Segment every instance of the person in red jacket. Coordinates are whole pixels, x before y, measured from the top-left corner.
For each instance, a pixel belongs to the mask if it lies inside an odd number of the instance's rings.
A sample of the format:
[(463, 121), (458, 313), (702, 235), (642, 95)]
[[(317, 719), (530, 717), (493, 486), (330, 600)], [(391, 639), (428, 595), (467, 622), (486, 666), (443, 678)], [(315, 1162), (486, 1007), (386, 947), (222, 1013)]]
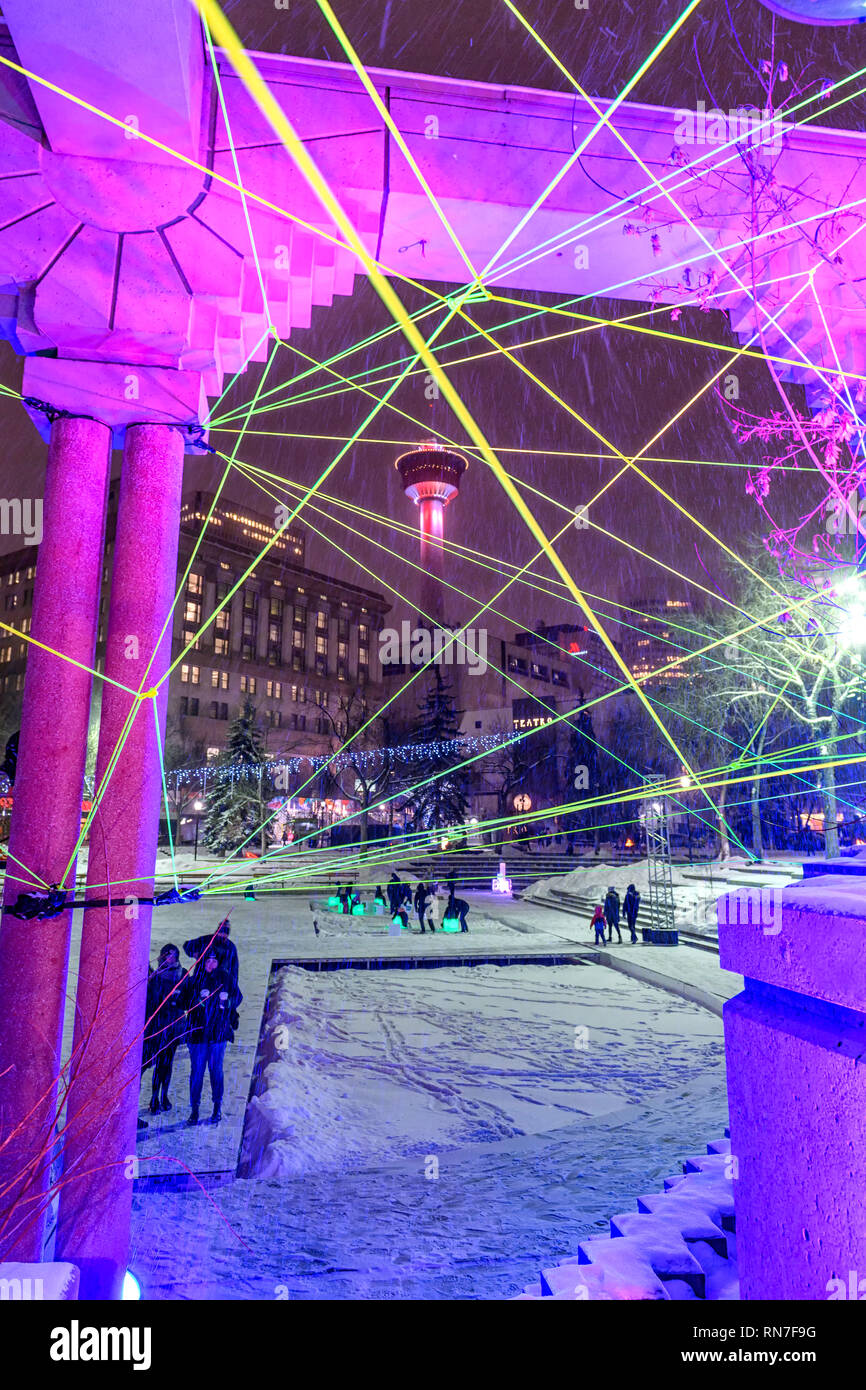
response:
[(605, 943), (605, 929), (606, 925), (603, 906), (600, 904), (595, 907), (591, 925), (595, 932), (595, 944)]
[(188, 1124), (197, 1125), (205, 1068), (209, 1074), (213, 1105), (211, 1124), (220, 1122), (224, 1086), (223, 1068), (226, 1045), (234, 1040), (234, 1031), (239, 1025), (237, 1010), (242, 1001), (242, 996), (235, 982), (221, 964), (215, 951), (210, 949), (205, 955), (198, 970), (189, 976), (179, 990), (182, 1005), (186, 1012), (186, 1034), (190, 1055), (190, 1101), (191, 1111)]

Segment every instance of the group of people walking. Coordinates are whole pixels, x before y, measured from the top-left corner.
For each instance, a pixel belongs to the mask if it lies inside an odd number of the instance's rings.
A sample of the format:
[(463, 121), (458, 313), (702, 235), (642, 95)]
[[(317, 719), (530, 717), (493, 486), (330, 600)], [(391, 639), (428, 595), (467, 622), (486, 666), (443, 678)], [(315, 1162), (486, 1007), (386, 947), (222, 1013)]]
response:
[(470, 909), (467, 901), (457, 896), (455, 880), (447, 882), (448, 895), (446, 900), (437, 890), (437, 885), (419, 880), (413, 895), (411, 886), (402, 880), (393, 872), (387, 886), (388, 904), (392, 919), (399, 919), (404, 930), (409, 927), (410, 913), (414, 909), (422, 934), (442, 929), (446, 918), (459, 921), (461, 933), (468, 932), (467, 918)]
[(238, 987), (238, 953), (230, 937), (229, 921), (223, 920), (213, 935), (204, 935), (185, 942), (182, 949), (194, 962), (188, 971), (182, 967), (178, 947), (170, 942), (161, 948), (156, 969), (150, 971), (148, 979), (142, 1069), (152, 1068), (151, 1114), (156, 1114), (173, 1108), (168, 1094), (176, 1051), (181, 1044), (188, 1045), (190, 1056), (190, 1126), (198, 1123), (204, 1076), (208, 1071), (212, 1098), (211, 1123), (220, 1122), (224, 1087), (224, 1058), (227, 1045), (234, 1040), (234, 1031), (239, 1025), (238, 1009), (243, 997)]
[(607, 929), (607, 942), (612, 942), (613, 930), (617, 932), (618, 942), (622, 943), (622, 933), (620, 927), (621, 915), (624, 917), (630, 932), (631, 943), (637, 943), (636, 922), (640, 906), (641, 896), (634, 884), (629, 884), (623, 901), (614, 886), (609, 887), (603, 903), (596, 906), (590, 924), (595, 934), (595, 944), (604, 943)]

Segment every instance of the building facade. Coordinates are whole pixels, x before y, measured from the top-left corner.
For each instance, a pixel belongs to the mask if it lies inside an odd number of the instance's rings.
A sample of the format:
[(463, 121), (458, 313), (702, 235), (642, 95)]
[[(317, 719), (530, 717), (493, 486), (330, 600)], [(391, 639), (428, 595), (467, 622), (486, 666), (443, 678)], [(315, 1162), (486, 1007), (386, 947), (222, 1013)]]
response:
[[(511, 639), (486, 633), (486, 662), (476, 660), (461, 659), (458, 643), (451, 647), (451, 659), (440, 666), (458, 717), (460, 735), (466, 738), (505, 740), (512, 734), (524, 735), (518, 751), (494, 751), (474, 765), (471, 780), (471, 811), (480, 819), (515, 812), (515, 797), (529, 796), (532, 809), (539, 810), (559, 804), (566, 786), (576, 717), (568, 718), (584, 704), (609, 694), (622, 682), (616, 664), (595, 631), (579, 624), (557, 624), (517, 633)], [(407, 740), (428, 680), (422, 674), (394, 703), (394, 718), (402, 721)], [(413, 664), (396, 662), (382, 666), (386, 697), (413, 675)], [(616, 698), (602, 699), (591, 710), (593, 728), (600, 740), (615, 708)]]
[[(382, 681), (377, 636), (390, 605), (379, 593), (306, 569), (304, 536), (300, 527), (290, 526), (277, 536), (273, 519), (201, 491), (185, 498), (181, 517), (178, 564), (178, 600), (174, 607), (167, 726), (167, 736), (179, 741), (191, 760), (215, 760), (224, 749), (229, 725), (248, 696), (257, 708), (264, 729), (268, 755), (315, 755), (330, 751), (328, 709), (336, 711), (345, 692), (362, 691), (372, 710), (381, 703)], [(0, 631), (0, 710), (5, 704), (8, 724), (23, 690), (32, 606), (37, 550), (32, 546), (0, 557), (0, 619), (16, 632)], [(115, 483), (109, 497), (96, 669), (102, 670), (117, 500)], [(267, 544), (265, 558), (255, 560)]]
[(634, 608), (621, 609), (620, 640), (625, 657), (635, 678), (642, 680), (647, 690), (660, 690), (695, 678), (697, 663), (684, 661), (666, 671), (661, 669), (682, 658), (702, 643), (695, 633), (695, 616), (692, 603), (684, 598), (644, 598), (636, 600)]

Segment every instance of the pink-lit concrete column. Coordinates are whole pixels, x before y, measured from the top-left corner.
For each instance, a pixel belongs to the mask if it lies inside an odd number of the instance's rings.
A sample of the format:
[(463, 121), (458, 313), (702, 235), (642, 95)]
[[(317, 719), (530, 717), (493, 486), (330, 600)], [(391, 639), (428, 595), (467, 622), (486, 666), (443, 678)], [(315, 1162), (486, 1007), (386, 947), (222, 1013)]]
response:
[[(21, 921), (9, 915), (7, 908), (32, 886), (61, 881), (79, 839), (92, 675), (97, 631), (111, 437), (108, 427), (88, 418), (60, 418), (51, 427), (43, 505), (43, 533), (38, 555), (19, 747), (0, 939), (0, 1259), (37, 1260), (42, 1257), (51, 1146), (53, 1142), (71, 923), (69, 911), (49, 921)], [(74, 889), (74, 862), (65, 883)], [(14, 625), (15, 614), (3, 615)]]
[(724, 1022), (732, 1152), (737, 1161), (734, 1184), (740, 1293), (744, 1299), (821, 1300), (848, 1295), (866, 1275), (866, 1222), (862, 1213), (866, 1180), (866, 879), (831, 875), (775, 890), (745, 890), (719, 900), (720, 965), (744, 975), (744, 991), (724, 1005)]
[[(88, 898), (113, 900), (111, 906), (85, 911), (77, 994), (74, 1045), (77, 1060), (71, 1077), (56, 1256), (80, 1267), (82, 1298), (118, 1298), (127, 1264), (151, 910), (136, 900), (152, 897), (162, 784), (154, 708), (164, 731), (168, 681), (140, 702), (95, 817), (89, 838)], [(120, 489), (106, 655), (106, 676), (135, 691), (152, 689), (170, 665), (171, 612), (175, 591), (183, 454), (181, 433), (165, 425), (141, 424), (127, 429)], [(127, 691), (105, 682), (95, 782), (98, 789), (122, 735), (134, 699)]]

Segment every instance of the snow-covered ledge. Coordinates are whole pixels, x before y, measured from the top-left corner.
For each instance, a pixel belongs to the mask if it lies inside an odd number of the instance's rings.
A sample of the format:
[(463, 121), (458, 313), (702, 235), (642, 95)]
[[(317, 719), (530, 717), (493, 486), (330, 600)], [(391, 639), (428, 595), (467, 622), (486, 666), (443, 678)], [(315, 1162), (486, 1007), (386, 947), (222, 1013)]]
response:
[(720, 965), (744, 976), (744, 990), (723, 1006), (732, 1152), (737, 1161), (734, 1186), (741, 1298), (826, 1299), (838, 1279), (847, 1287), (851, 1270), (866, 1276), (866, 1227), (861, 1210), (866, 1183), (866, 876), (835, 872), (830, 872), (778, 890), (743, 890), (718, 899)]

